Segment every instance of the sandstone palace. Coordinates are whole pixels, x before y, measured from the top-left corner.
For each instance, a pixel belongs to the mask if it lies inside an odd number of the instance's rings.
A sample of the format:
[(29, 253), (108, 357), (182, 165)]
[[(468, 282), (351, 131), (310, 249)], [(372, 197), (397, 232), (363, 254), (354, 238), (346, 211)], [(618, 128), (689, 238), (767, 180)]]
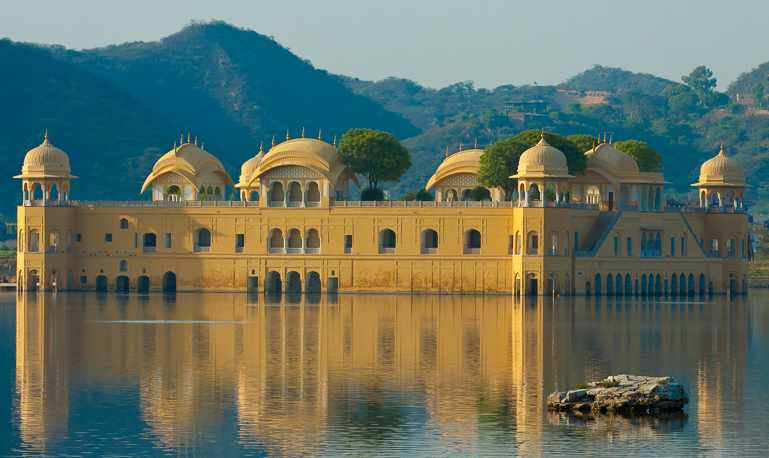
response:
[[(67, 154), (52, 145), (46, 133), (45, 141), (26, 155), (20, 176), (24, 204), (18, 208), (18, 289), (115, 291), (196, 290), (287, 292), (382, 292), (634, 295), (746, 293), (750, 248), (747, 212), (743, 202), (746, 185), (742, 166), (722, 152), (702, 165), (698, 183), (699, 207), (668, 207), (664, 195), (665, 180), (661, 173), (642, 173), (632, 157), (604, 142), (586, 152), (588, 167), (583, 175), (569, 176), (565, 155), (544, 140), (521, 155), (517, 176), (518, 188), (512, 201), (505, 201), (499, 189), (491, 189), (490, 201), (469, 201), (469, 191), (476, 187), (482, 149), (463, 150), (446, 157), (425, 186), (435, 192), (435, 202), (365, 202), (349, 200), (359, 181), (335, 146), (309, 137), (287, 140), (245, 161), (236, 184), (216, 157), (188, 138), (158, 160), (141, 190), (151, 201), (80, 201), (70, 199), (71, 186), (76, 186)], [(239, 196), (239, 200), (225, 200), (228, 187)]]

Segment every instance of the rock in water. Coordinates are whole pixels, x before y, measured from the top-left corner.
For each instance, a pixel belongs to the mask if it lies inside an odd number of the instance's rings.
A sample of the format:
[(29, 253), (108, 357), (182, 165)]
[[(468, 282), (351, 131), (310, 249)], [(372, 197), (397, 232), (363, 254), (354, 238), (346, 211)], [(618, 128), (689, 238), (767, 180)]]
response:
[(609, 411), (624, 412), (650, 413), (680, 411), (689, 400), (682, 386), (673, 382), (673, 377), (656, 377), (625, 375), (618, 375), (609, 377), (602, 381), (588, 383), (588, 388), (554, 393), (547, 397), (548, 409), (556, 411), (589, 410), (596, 412), (605, 412)]

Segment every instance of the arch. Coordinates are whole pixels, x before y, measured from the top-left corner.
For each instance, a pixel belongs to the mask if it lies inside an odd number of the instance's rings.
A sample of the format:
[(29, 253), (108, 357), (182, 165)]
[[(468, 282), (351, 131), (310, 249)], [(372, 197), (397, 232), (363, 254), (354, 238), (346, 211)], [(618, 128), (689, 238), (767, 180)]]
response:
[(606, 293), (609, 296), (614, 295), (614, 280), (613, 276), (610, 272), (607, 276)]
[(717, 236), (713, 235), (711, 235), (709, 241), (709, 251), (712, 252), (718, 252), (719, 250), (719, 240)]
[(457, 201), (458, 199), (458, 194), (457, 190), (453, 189), (448, 189), (445, 194), (446, 196), (446, 201), (452, 202), (453, 201)]
[(273, 229), (270, 235), (270, 248), (277, 249), (284, 249), (284, 240), (283, 235), (281, 229)]
[(107, 277), (103, 275), (100, 275), (96, 277), (96, 286), (95, 288), (96, 292), (107, 292), (108, 288), (108, 282)]
[(662, 242), (661, 233), (657, 233), (655, 238), (654, 245), (654, 256), (657, 257), (661, 257), (661, 252)]
[(587, 296), (591, 296), (591, 283), (588, 281), (585, 286), (585, 295)]
[(647, 197), (648, 195), (647, 207), (647, 211), (651, 212), (652, 211), (654, 210), (654, 187), (650, 186), (648, 188), (648, 192)]
[(128, 229), (129, 227), (129, 223), (127, 219), (125, 218), (121, 218), (120, 221), (120, 229)]
[(644, 232), (643, 234), (642, 232), (641, 243), (641, 251), (642, 257), (648, 256), (647, 249), (647, 242), (648, 242), (647, 238), (647, 234)]
[(688, 291), (689, 295), (693, 295), (695, 292), (695, 284), (694, 277), (692, 273), (690, 273), (688, 279)]
[(144, 233), (142, 237), (143, 248), (143, 252), (156, 252), (156, 234), (150, 232), (148, 233)]
[(300, 231), (296, 228), (288, 230), (288, 249), (301, 250), (302, 246), (302, 237)]
[(558, 233), (555, 231), (551, 231), (548, 235), (548, 255), (558, 255)]
[(30, 200), (30, 194), (27, 181), (26, 183), (25, 181), (23, 184), (23, 201), (26, 202)]
[(50, 290), (54, 290), (58, 291), (60, 288), (60, 282), (58, 273), (56, 270), (52, 270), (50, 275), (49, 278), (49, 284), (48, 286)]
[(312, 228), (307, 231), (306, 242), (306, 247), (309, 249), (320, 249), (321, 245), (321, 240), (319, 236), (318, 229)]
[(465, 232), (464, 240), (465, 244), (465, 249), (481, 249), (481, 235), (479, 231), (475, 229), (471, 229)]
[(287, 278), (286, 293), (301, 293), (302, 291), (301, 278), (299, 273), (295, 271), (291, 271), (287, 273)]
[(438, 244), (438, 234), (436, 230), (430, 229), (424, 229), (420, 235), (421, 249), (422, 254), (437, 254)]
[(129, 279), (126, 275), (122, 275), (117, 277), (116, 282), (116, 292), (123, 293), (127, 293), (129, 292), (130, 284)]
[(659, 186), (657, 186), (655, 192), (654, 208), (658, 213), (661, 209), (661, 204), (662, 200), (661, 193), (661, 189)]
[(537, 201), (541, 200), (539, 185), (536, 183), (531, 183), (529, 187), (528, 194), (528, 196), (530, 201)]
[(288, 201), (294, 203), (298, 203), (302, 202), (302, 191), (301, 186), (299, 182), (294, 181), (288, 184)]
[(49, 185), (48, 194), (48, 199), (53, 200), (59, 200), (60, 196), (60, 191), (56, 183), (52, 183)]
[(655, 280), (654, 288), (654, 292), (658, 295), (662, 293), (662, 288), (661, 275), (657, 273)]
[(648, 290), (648, 280), (646, 274), (642, 274), (641, 287), (641, 295), (646, 295)]
[(41, 184), (37, 182), (36, 182), (32, 184), (32, 192), (34, 200), (41, 200), (44, 198), (44, 194), (43, 189)]
[(526, 275), (526, 283), (527, 288), (526, 293), (528, 295), (538, 295), (539, 291), (539, 282), (536, 274), (533, 273)]
[(539, 255), (539, 239), (537, 231), (530, 231), (527, 235), (527, 243), (526, 250), (527, 248), (526, 254), (531, 255)]
[(600, 273), (596, 273), (595, 278), (595, 295), (597, 296), (601, 296), (602, 286), (601, 281), (601, 277)]
[(700, 296), (705, 294), (706, 284), (706, 279), (704, 273), (701, 273), (699, 277), (699, 292)]
[(29, 243), (29, 252), (40, 252), (40, 233), (37, 229), (30, 230)]
[(267, 275), (265, 282), (265, 291), (268, 293), (278, 293), (282, 292), (282, 282), (280, 273), (274, 271), (270, 271)]
[(167, 187), (165, 191), (165, 200), (170, 201), (176, 201), (181, 200), (182, 195), (182, 191), (180, 187), (176, 185), (172, 185)]
[(551, 273), (549, 279), (548, 277), (547, 289), (544, 293), (555, 295), (560, 293), (559, 288), (559, 277), (556, 273)]
[(624, 284), (625, 295), (628, 296), (632, 295), (632, 280), (630, 275), (629, 273), (625, 275), (625, 286)]
[(305, 289), (305, 293), (317, 293), (321, 292), (321, 285), (320, 276), (318, 272), (314, 271), (310, 271), (307, 275)]
[(19, 230), (19, 233), (17, 239), (17, 251), (20, 252), (24, 252), (26, 247), (25, 248), (24, 241), (24, 235), (25, 235), (23, 230)]
[(138, 277), (138, 287), (137, 289), (139, 293), (148, 293), (150, 289), (150, 284), (149, 277), (145, 275)]
[(727, 237), (727, 257), (735, 257), (736, 255), (736, 242), (737, 240), (735, 235), (729, 234)]
[(619, 201), (618, 203), (620, 207), (624, 205), (630, 205), (630, 194), (629, 187), (626, 185), (622, 185), (620, 188), (618, 197)]
[(122, 272), (126, 272), (128, 271), (128, 267), (127, 262), (126, 260), (121, 260), (119, 263), (119, 271)]
[(615, 278), (616, 279), (615, 290), (615, 295), (620, 297), (623, 293), (623, 288), (622, 275), (618, 273)]
[(686, 277), (684, 273), (681, 273), (679, 279), (679, 295), (684, 296), (682, 295), (686, 295), (687, 288), (686, 287)]
[(471, 193), (471, 189), (465, 189), (462, 193), (462, 200), (472, 200)]
[(162, 291), (168, 293), (175, 293), (177, 289), (177, 278), (175, 273), (170, 271), (166, 271), (163, 276)]
[(70, 269), (67, 273), (67, 285), (66, 285), (68, 290), (71, 290), (72, 288), (73, 275), (73, 271), (71, 270)]
[(211, 252), (211, 232), (206, 228), (199, 228), (195, 230), (193, 236), (194, 248), (194, 252)]
[(319, 187), (318, 183), (313, 181), (308, 183), (307, 188), (307, 201), (313, 203), (320, 202), (320, 194)]
[(251, 201), (259, 201), (259, 192), (257, 191), (251, 191), (248, 195), (248, 200)]
[(394, 253), (396, 246), (396, 236), (395, 232), (390, 229), (384, 229), (379, 232), (378, 236), (379, 250), (380, 253)]
[(585, 197), (586, 203), (591, 204), (601, 204), (602, 199), (599, 188), (596, 186), (592, 185), (587, 187), (585, 191)]
[(564, 294), (569, 295), (571, 291), (570, 292), (569, 278), (569, 274), (567, 273), (565, 274), (564, 275)]
[(675, 272), (671, 276), (671, 286), (670, 291), (671, 295), (677, 295), (678, 291), (678, 286), (677, 282), (678, 278)]
[(747, 294), (747, 288), (746, 277), (743, 273), (741, 280), (741, 290), (742, 294)]
[(713, 283), (711, 282), (709, 282), (708, 287), (708, 292), (709, 296), (712, 296), (713, 294)]
[(270, 202), (283, 202), (285, 198), (285, 194), (282, 182), (278, 181), (271, 182), (270, 193)]
[(72, 252), (72, 232), (70, 229), (67, 234), (67, 252), (70, 253)]
[(60, 242), (60, 234), (58, 230), (54, 229), (49, 232), (48, 248), (47, 251), (55, 253), (59, 252)]
[(223, 193), (220, 187), (218, 186), (216, 186), (214, 190), (215, 200), (222, 200), (222, 195)]
[(641, 186), (641, 195), (640, 197), (641, 211), (646, 211), (647, 209), (647, 187), (645, 186)]

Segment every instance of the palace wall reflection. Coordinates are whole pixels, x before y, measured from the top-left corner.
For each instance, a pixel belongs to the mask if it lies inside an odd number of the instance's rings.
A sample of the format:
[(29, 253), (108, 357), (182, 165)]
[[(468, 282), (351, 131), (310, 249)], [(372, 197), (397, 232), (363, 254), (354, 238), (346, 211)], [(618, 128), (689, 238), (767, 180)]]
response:
[[(102, 296), (86, 293), (19, 295), (16, 316), (16, 400), (19, 434), (25, 450), (42, 451), (66, 439), (72, 392), (89, 385), (136, 388), (139, 414), (148, 427), (140, 433), (158, 448), (183, 455), (201, 452), (220, 436), (223, 428), (234, 427), (237, 446), (290, 455), (377, 451), (383, 444), (425, 441), (446, 454), (516, 452), (544, 456), (549, 449), (547, 427), (568, 427), (548, 419), (544, 400), (550, 392), (614, 373), (674, 374), (693, 398), (688, 414), (697, 418), (697, 446), (721, 448), (729, 439), (722, 423), (730, 410), (741, 410), (749, 349), (755, 328), (751, 309), (743, 300), (700, 303), (572, 298), (555, 300), (540, 297), (524, 303), (506, 296), (446, 296), (356, 295), (321, 296), (318, 304), (264, 305), (264, 296), (248, 297), (243, 294), (205, 294)], [(644, 428), (627, 434), (654, 434), (654, 429)]]

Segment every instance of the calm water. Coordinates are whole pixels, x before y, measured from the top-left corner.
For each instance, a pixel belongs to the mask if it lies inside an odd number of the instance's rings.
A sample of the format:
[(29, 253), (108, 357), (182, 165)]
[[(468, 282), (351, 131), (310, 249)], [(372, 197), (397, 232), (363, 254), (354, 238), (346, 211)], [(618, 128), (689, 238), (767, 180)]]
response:
[[(0, 456), (375, 456), (583, 455), (602, 456), (653, 455), (766, 456), (769, 419), (769, 293), (756, 291), (746, 298), (637, 299), (541, 298), (524, 303), (505, 296), (484, 297), (364, 295), (268, 298), (243, 294), (99, 295), (93, 293), (0, 295), (0, 440)], [(547, 413), (545, 399), (553, 390), (619, 373), (673, 376), (686, 387), (691, 400), (683, 416), (668, 418), (578, 417)]]

